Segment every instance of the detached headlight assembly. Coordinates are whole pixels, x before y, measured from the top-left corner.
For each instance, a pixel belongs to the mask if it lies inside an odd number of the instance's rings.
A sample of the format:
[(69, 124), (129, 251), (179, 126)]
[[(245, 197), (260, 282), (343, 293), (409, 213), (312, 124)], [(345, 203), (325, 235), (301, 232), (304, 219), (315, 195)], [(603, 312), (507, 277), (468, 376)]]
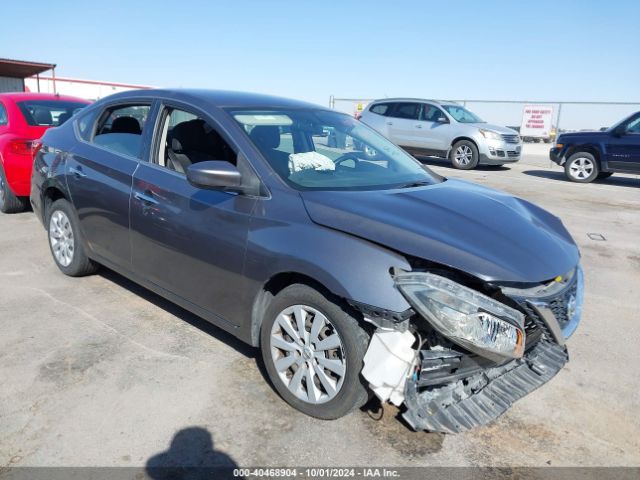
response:
[(483, 129), (479, 129), (479, 131), (486, 139), (502, 141), (502, 136), (499, 134), (495, 132), (488, 130)]
[(524, 316), (521, 312), (478, 292), (444, 277), (429, 273), (409, 272), (394, 276), (395, 284), (415, 309), (438, 331), (453, 342), (491, 360), (498, 361), (508, 358), (521, 358), (524, 352), (525, 337), (524, 326)]

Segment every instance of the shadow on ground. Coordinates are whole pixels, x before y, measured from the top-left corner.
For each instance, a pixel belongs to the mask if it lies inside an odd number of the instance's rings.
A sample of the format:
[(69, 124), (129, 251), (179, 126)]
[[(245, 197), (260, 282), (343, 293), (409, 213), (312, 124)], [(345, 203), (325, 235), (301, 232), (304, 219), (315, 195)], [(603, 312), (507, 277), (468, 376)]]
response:
[[(447, 159), (437, 157), (433, 157), (415, 156), (415, 158), (424, 164), (429, 165), (448, 168), (452, 170), (459, 170), (452, 166), (451, 162)], [(480, 171), (510, 171), (508, 164), (503, 166), (479, 165), (473, 170)]]
[(371, 435), (403, 456), (416, 457), (422, 457), (438, 453), (442, 450), (445, 434), (413, 430), (401, 415), (401, 410), (389, 403), (382, 404), (376, 397), (372, 397), (364, 406), (360, 408), (365, 427)]
[(119, 274), (105, 267), (101, 267), (98, 273), (105, 279), (133, 293), (147, 301), (217, 339), (233, 348), (241, 354), (251, 358), (255, 358), (257, 350), (229, 333), (217, 327), (211, 323), (147, 289)]
[[(640, 187), (640, 177), (617, 176), (615, 175), (605, 179), (596, 180), (592, 183), (597, 184), (608, 185), (632, 188)], [(540, 170), (527, 170), (522, 172), (526, 175), (570, 183), (574, 183), (567, 179), (564, 173), (560, 171)]]
[(146, 474), (154, 480), (193, 479), (211, 479), (242, 478), (233, 474), (238, 465), (231, 456), (214, 448), (214, 443), (212, 435), (207, 429), (200, 427), (190, 427), (178, 431), (172, 439), (169, 449), (148, 459), (146, 466)]

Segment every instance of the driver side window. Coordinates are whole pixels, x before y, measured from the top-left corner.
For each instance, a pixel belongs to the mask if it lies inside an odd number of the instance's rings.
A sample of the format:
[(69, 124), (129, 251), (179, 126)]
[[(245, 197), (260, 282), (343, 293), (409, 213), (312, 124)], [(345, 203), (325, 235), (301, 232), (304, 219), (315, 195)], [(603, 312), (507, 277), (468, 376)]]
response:
[(640, 134), (640, 117), (638, 117), (638, 118), (629, 123), (627, 127), (627, 132), (629, 133), (636, 134)]
[(444, 113), (438, 108), (432, 105), (426, 104), (423, 106), (422, 119), (431, 122), (437, 122), (438, 118), (445, 117)]
[(160, 128), (160, 136), (157, 154), (154, 159), (155, 164), (185, 175), (189, 166), (195, 163), (214, 160), (225, 161), (237, 165), (237, 155), (235, 151), (224, 139), (215, 128), (202, 118), (197, 115), (187, 111), (173, 108), (166, 108)]

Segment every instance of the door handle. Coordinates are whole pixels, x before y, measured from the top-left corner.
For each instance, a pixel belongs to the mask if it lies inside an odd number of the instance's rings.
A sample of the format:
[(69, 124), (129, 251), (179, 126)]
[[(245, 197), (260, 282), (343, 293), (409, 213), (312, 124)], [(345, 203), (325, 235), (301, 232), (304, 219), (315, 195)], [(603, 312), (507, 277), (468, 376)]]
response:
[(415, 127), (416, 128), (422, 129), (423, 128), (422, 124), (416, 124)]
[(389, 121), (385, 123), (388, 125), (393, 125), (393, 123)]
[(149, 204), (156, 205), (160, 202), (153, 197), (153, 193), (149, 191), (147, 191), (143, 193), (142, 192), (138, 192), (134, 193), (134, 198), (144, 203)]
[(69, 172), (78, 178), (85, 178), (87, 175), (82, 171), (81, 167), (76, 168), (74, 167), (70, 167), (69, 170)]

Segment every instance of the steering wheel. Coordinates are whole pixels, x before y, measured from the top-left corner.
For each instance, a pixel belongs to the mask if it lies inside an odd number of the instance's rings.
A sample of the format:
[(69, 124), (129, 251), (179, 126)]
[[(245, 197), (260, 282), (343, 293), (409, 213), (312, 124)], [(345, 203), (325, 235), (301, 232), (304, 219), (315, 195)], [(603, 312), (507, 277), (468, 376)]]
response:
[(359, 158), (354, 152), (347, 152), (339, 157), (335, 160), (334, 161), (335, 165), (338, 166), (345, 161), (351, 159), (358, 163), (360, 159)]

